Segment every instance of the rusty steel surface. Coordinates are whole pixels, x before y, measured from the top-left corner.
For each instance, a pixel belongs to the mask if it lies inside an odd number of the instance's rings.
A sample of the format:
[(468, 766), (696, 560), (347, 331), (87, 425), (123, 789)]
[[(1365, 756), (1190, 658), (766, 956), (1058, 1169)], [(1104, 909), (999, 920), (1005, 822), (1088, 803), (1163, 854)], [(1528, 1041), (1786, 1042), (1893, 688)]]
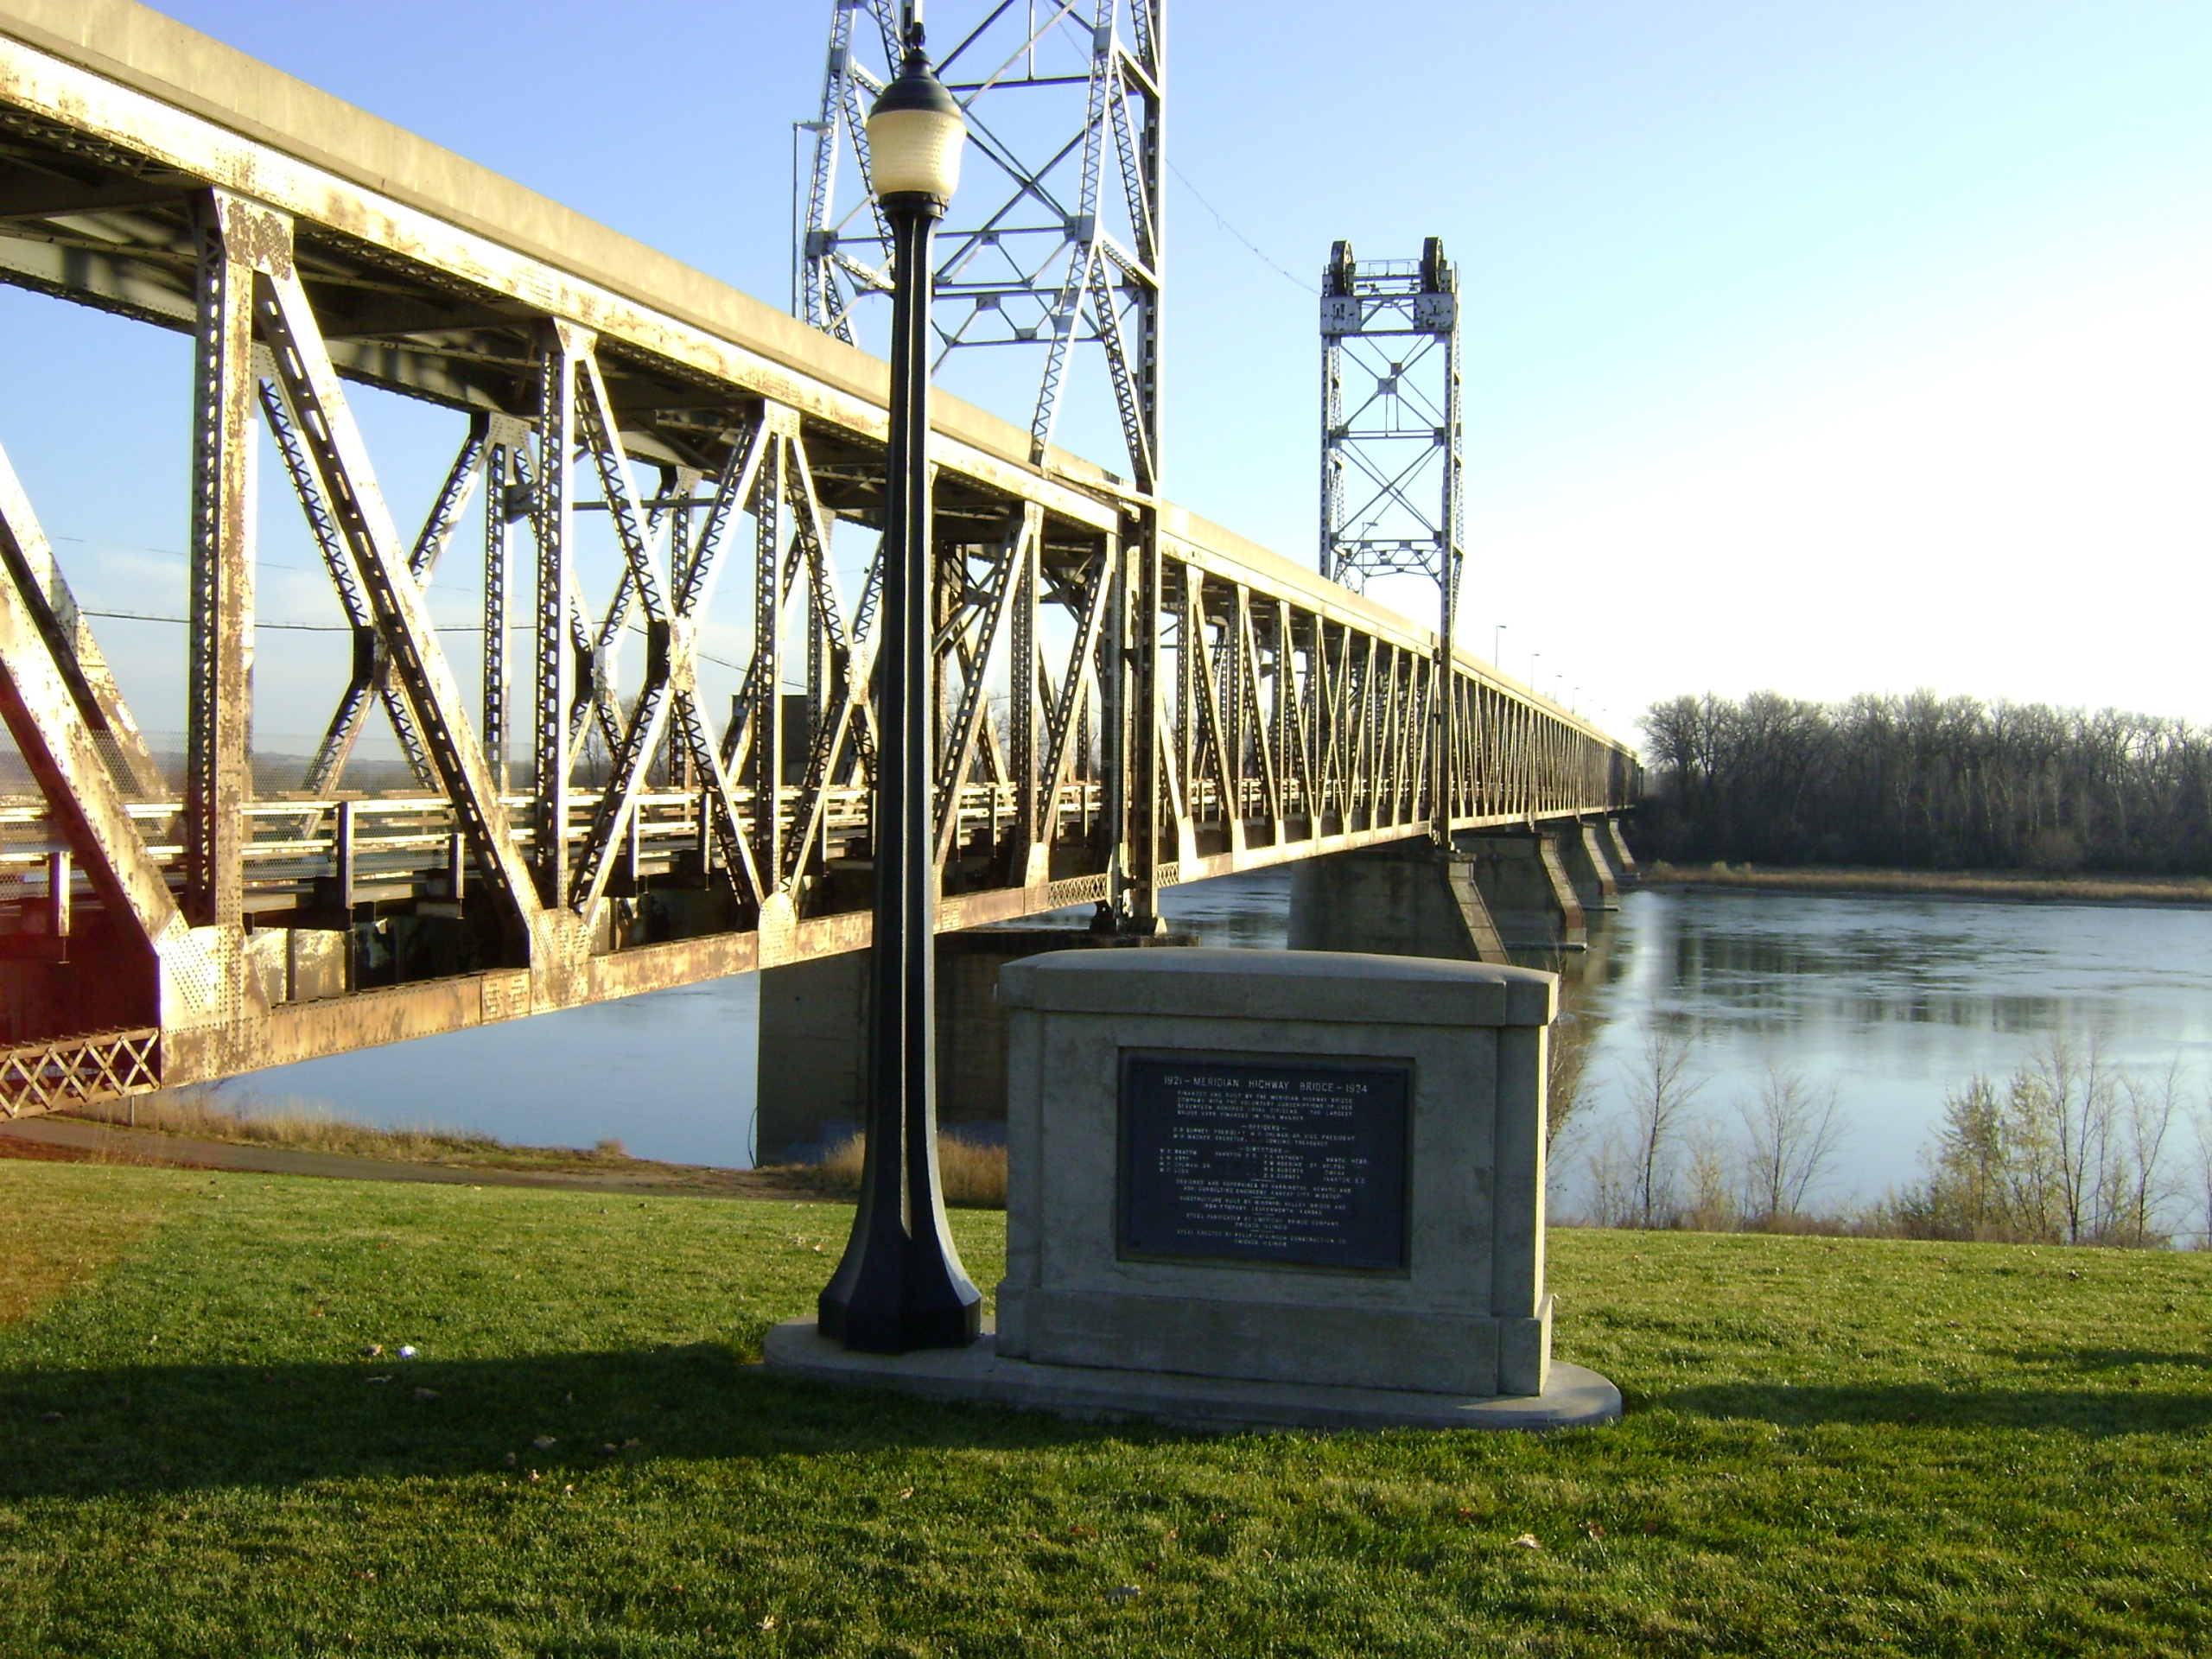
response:
[[(886, 420), (881, 365), (645, 250), (612, 278), (622, 240), (588, 225), (549, 248), (564, 211), (121, 0), (0, 0), (0, 281), (188, 334), (193, 341), (187, 753), (175, 778), (149, 752), (0, 442), (0, 707), (29, 781), (0, 804), (0, 1110), (13, 1115), (641, 993), (868, 945), (879, 573), (844, 592), (831, 550), (838, 527), (881, 524)], [(952, 399), (933, 422), (940, 927), (950, 930), (1090, 903), (1146, 930), (1164, 887), (1433, 832), (1600, 817), (1634, 804), (1641, 772), (1625, 746), (1461, 651), (1445, 660), (1429, 629)], [(256, 426), (266, 430), (343, 612), (346, 689), (296, 787), (257, 792), (250, 750)], [(419, 531), (403, 536), (346, 398), (365, 383), (454, 410), (453, 462)], [(748, 616), (752, 657), (726, 718), (699, 692), (700, 630), (718, 588)], [(427, 591), (454, 580), (481, 586), (484, 629), (456, 663), (430, 618)], [(413, 788), (350, 787), (356, 741), (372, 718), (389, 724)], [(574, 550), (583, 514), (600, 514), (620, 554), (611, 588), (588, 593)], [(372, 155), (452, 187), (454, 200), (378, 185)], [(129, 51), (111, 63), (62, 25), (91, 13)], [(288, 137), (272, 116), (289, 109), (329, 129)]]

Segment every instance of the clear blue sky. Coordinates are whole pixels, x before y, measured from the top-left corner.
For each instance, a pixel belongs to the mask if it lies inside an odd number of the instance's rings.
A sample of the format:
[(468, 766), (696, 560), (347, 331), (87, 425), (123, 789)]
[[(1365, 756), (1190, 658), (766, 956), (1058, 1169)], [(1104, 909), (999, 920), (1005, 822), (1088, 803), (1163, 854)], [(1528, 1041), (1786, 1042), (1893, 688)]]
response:
[[(1337, 236), (1377, 257), (1443, 235), (1463, 274), (1471, 544), (1465, 640), (1486, 655), (1503, 621), (1507, 667), (1554, 682), (1625, 735), (1644, 703), (1681, 690), (1773, 688), (1815, 696), (1915, 687), (2212, 716), (2200, 639), (2212, 539), (2212, 8), (2198, 3), (1900, 0), (1315, 5), (1171, 0), (1169, 156), (1216, 209), (1277, 262), (1309, 281)], [(353, 8), (245, 0), (169, 0), (162, 10), (774, 302), (787, 296), (790, 128), (817, 96), (830, 0), (734, 4), (386, 1)], [(1318, 355), (1313, 297), (1245, 251), (1178, 181), (1169, 190), (1166, 486), (1172, 496), (1302, 561), (1314, 555)], [(980, 0), (933, 0), (938, 34), (980, 9)], [(11, 449), (26, 410), (20, 383), (0, 404)], [(0, 309), (0, 333), (18, 339), (35, 312)]]

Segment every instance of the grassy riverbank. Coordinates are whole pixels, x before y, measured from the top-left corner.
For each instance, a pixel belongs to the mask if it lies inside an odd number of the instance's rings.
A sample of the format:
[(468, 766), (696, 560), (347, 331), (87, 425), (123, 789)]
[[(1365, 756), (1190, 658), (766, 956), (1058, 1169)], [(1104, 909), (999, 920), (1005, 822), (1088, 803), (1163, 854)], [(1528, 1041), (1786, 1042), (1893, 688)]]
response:
[(1995, 900), (2114, 904), (2212, 905), (2212, 880), (2198, 877), (2050, 875), (2005, 871), (1924, 871), (1827, 867), (1754, 867), (1749, 864), (1675, 865), (1658, 861), (1641, 867), (1638, 884), (1649, 887), (1714, 887), (1847, 895), (1942, 896)]
[[(963, 1139), (956, 1132), (941, 1132), (938, 1138), (940, 1176), (945, 1202), (952, 1206), (1006, 1210), (1008, 1187), (1007, 1148), (1003, 1145), (986, 1145)], [(827, 1196), (846, 1198), (856, 1197), (861, 1189), (866, 1154), (866, 1137), (854, 1135), (831, 1149), (823, 1164), (810, 1171), (820, 1182)]]
[[(161, 1162), (165, 1145), (190, 1141), (439, 1166), (558, 1176), (615, 1187), (642, 1185), (749, 1198), (784, 1195), (849, 1201), (859, 1192), (865, 1158), (865, 1138), (855, 1134), (832, 1148), (822, 1163), (785, 1165), (744, 1171), (633, 1158), (619, 1141), (607, 1140), (588, 1149), (519, 1145), (482, 1133), (419, 1127), (378, 1128), (359, 1124), (296, 1103), (238, 1098), (198, 1088), (78, 1106), (67, 1117), (140, 1132), (145, 1161)], [(940, 1136), (940, 1168), (946, 1201), (955, 1206), (1005, 1209), (1007, 1186), (1007, 1147), (963, 1139), (956, 1129)], [(67, 1148), (17, 1148), (0, 1141), (0, 1154), (67, 1158)], [(132, 1162), (127, 1153), (92, 1161)]]
[[(842, 1206), (367, 1185), (54, 1164), (1, 1163), (0, 1406), (0, 1651), (19, 1653), (1430, 1655), (1467, 1650), (1538, 1654), (2194, 1653), (2212, 1646), (2201, 1544), (2212, 1506), (2212, 1256), (1840, 1240), (1560, 1231), (1553, 1239), (1561, 1354), (1614, 1376), (1632, 1402), (1624, 1424), (1551, 1439), (1437, 1435), (1211, 1437), (820, 1393), (747, 1369), (768, 1325), (804, 1311), (835, 1259), (850, 1215)], [(969, 1210), (952, 1223), (979, 1283), (1001, 1271), (1001, 1218)]]
[[(95, 1149), (24, 1145), (0, 1139), (0, 1156), (118, 1163), (207, 1163), (207, 1146), (427, 1166), (449, 1170), (512, 1173), (613, 1192), (696, 1192), (701, 1195), (843, 1197), (834, 1172), (806, 1165), (745, 1170), (634, 1158), (613, 1139), (586, 1148), (512, 1144), (485, 1134), (424, 1127), (378, 1128), (359, 1124), (296, 1103), (235, 1097), (209, 1090), (187, 1089), (79, 1107), (55, 1121), (81, 1121), (132, 1133)], [(303, 1160), (266, 1160), (282, 1168), (300, 1169)]]
[(397, 1161), (550, 1170), (608, 1168), (632, 1162), (619, 1141), (604, 1141), (590, 1149), (512, 1146), (489, 1135), (430, 1127), (378, 1128), (355, 1123), (296, 1102), (232, 1096), (199, 1088), (181, 1089), (74, 1107), (67, 1116), (92, 1122), (219, 1142)]

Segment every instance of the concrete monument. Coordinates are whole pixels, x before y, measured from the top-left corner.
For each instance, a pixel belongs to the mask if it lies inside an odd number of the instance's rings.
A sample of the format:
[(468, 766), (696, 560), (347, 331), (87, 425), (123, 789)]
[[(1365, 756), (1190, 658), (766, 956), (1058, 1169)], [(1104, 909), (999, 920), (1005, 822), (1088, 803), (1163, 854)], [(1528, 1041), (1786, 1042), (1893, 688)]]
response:
[(998, 988), (1009, 1017), (1007, 1271), (997, 1291), (996, 1332), (969, 1350), (886, 1357), (845, 1353), (801, 1322), (771, 1333), (770, 1364), (822, 1378), (1076, 1413), (1255, 1424), (1554, 1427), (1604, 1421), (1619, 1414), (1619, 1394), (1601, 1376), (1550, 1359), (1552, 1302), (1544, 1285), (1544, 1046), (1557, 995), (1551, 975), (1474, 963), (1319, 952), (1202, 950), (1070, 953), (1007, 964)]

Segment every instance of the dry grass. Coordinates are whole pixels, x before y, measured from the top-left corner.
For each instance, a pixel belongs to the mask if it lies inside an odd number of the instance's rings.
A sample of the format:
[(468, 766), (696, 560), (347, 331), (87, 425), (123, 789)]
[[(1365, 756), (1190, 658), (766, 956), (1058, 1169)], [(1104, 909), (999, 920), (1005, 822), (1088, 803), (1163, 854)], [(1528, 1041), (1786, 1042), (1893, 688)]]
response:
[[(209, 1142), (257, 1147), (277, 1154), (336, 1155), (375, 1162), (429, 1164), (442, 1167), (520, 1173), (567, 1185), (613, 1192), (807, 1199), (829, 1196), (817, 1166), (738, 1169), (635, 1158), (617, 1140), (607, 1139), (588, 1149), (511, 1144), (489, 1135), (435, 1128), (376, 1128), (340, 1120), (319, 1105), (195, 1089), (183, 1089), (79, 1108), (67, 1116), (137, 1128), (140, 1135), (116, 1137), (118, 1145), (90, 1149), (0, 1139), (0, 1158), (28, 1158), (49, 1161), (130, 1164), (200, 1163), (212, 1156), (194, 1147)], [(329, 1168), (278, 1164), (291, 1173), (327, 1175)]]
[[(979, 1144), (941, 1133), (938, 1141), (938, 1158), (944, 1197), (949, 1206), (1004, 1210), (1007, 1196), (1007, 1154), (1006, 1147)], [(855, 1134), (834, 1148), (818, 1169), (824, 1191), (847, 1197), (859, 1192), (865, 1154), (865, 1137)]]
[(97, 1164), (106, 1166), (169, 1167), (165, 1160), (111, 1147), (85, 1148), (0, 1135), (0, 1160)]
[(1639, 885), (1715, 887), (1837, 894), (1932, 895), (2014, 900), (2144, 904), (2212, 905), (2212, 880), (2198, 877), (2115, 876), (2047, 876), (2022, 872), (1922, 871), (1844, 868), (1756, 868), (1749, 863), (1675, 866), (1661, 861), (1641, 867)]
[(69, 1116), (188, 1138), (408, 1162), (494, 1162), (518, 1166), (607, 1166), (630, 1162), (620, 1141), (607, 1140), (590, 1149), (517, 1147), (486, 1134), (422, 1127), (377, 1128), (339, 1120), (324, 1109), (295, 1100), (269, 1101), (257, 1097), (219, 1095), (198, 1089), (178, 1089), (137, 1097), (78, 1107)]

